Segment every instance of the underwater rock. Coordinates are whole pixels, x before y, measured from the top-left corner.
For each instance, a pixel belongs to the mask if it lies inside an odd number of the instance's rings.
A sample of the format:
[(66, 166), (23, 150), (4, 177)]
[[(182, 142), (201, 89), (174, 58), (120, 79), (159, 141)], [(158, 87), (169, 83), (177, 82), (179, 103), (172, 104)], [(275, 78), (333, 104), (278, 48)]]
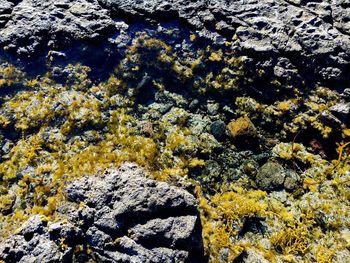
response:
[(189, 105), (189, 110), (194, 111), (197, 109), (200, 103), (198, 99), (195, 99), (191, 101)]
[[(217, 147), (215, 151), (211, 154), (209, 160), (206, 161), (204, 166), (199, 168), (192, 169), (190, 172), (190, 176), (196, 180), (200, 181), (203, 191), (210, 193), (212, 193), (218, 190), (223, 182), (234, 182), (248, 174), (252, 174), (255, 173), (255, 167), (251, 167), (251, 171), (247, 171), (246, 167), (248, 163), (251, 165), (255, 164), (253, 152), (249, 151), (238, 151), (234, 148), (222, 148)], [(255, 165), (258, 167), (258, 164)]]
[(209, 115), (213, 116), (218, 114), (219, 108), (220, 106), (218, 105), (220, 104), (214, 101), (208, 101), (207, 106), (207, 111)]
[(203, 262), (203, 246), (200, 223), (195, 198), (186, 191), (168, 184), (148, 179), (142, 170), (135, 165), (126, 163), (117, 170), (110, 170), (103, 174), (78, 179), (67, 186), (65, 192), (67, 197), (71, 204), (66, 220), (50, 224), (39, 216), (32, 217), (23, 226), (21, 231), (5, 240), (0, 246), (0, 258), (8, 262), (61, 262), (65, 260), (70, 263), (77, 255), (73, 253), (77, 246), (89, 247), (93, 250), (89, 253), (100, 262)]
[(271, 262), (264, 258), (265, 257), (261, 253), (253, 249), (247, 249), (245, 252), (246, 254), (243, 261), (245, 263), (266, 263)]
[(338, 251), (335, 253), (334, 258), (334, 262), (349, 262), (350, 260), (350, 253), (347, 249), (343, 249), (345, 250)]

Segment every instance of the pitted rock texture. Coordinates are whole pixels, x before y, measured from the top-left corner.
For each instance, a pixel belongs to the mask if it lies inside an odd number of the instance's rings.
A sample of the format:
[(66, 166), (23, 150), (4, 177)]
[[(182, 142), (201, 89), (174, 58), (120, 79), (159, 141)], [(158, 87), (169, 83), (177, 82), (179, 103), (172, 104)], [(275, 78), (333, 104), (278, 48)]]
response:
[[(72, 203), (66, 211), (68, 220), (49, 224), (38, 216), (34, 216), (23, 226), (21, 231), (3, 242), (0, 246), (0, 258), (7, 262), (78, 262), (86, 260), (87, 255), (83, 256), (74, 252), (78, 246), (91, 247), (90, 257), (98, 262), (203, 262), (203, 248), (201, 230), (195, 198), (185, 190), (146, 178), (142, 170), (131, 164), (125, 164), (118, 170), (113, 170), (97, 176), (81, 178), (66, 187), (66, 196)], [(77, 209), (79, 203), (81, 208)]]
[(125, 30), (134, 21), (181, 21), (188, 26), (197, 31), (199, 35), (210, 39), (217, 43), (221, 43), (225, 40), (231, 41), (233, 36), (232, 47), (272, 70), (275, 75), (281, 75), (292, 76), (291, 71), (297, 71), (307, 79), (315, 80), (326, 83), (337, 81), (349, 82), (350, 62), (350, 3), (346, 0), (307, 1), (297, 0), (188, 0), (146, 0), (142, 1), (126, 0), (82, 0), (76, 1), (32, 0), (14, 1), (0, 0), (0, 47), (20, 56), (31, 56), (42, 49), (64, 49), (74, 40), (93, 42), (108, 42), (109, 37)]
[(17, 55), (22, 55), (29, 56), (44, 47), (55, 49), (65, 46), (72, 40), (87, 40), (96, 41), (107, 33), (115, 29), (113, 20), (110, 18), (108, 10), (101, 8), (96, 1), (87, 1), (83, 0), (73, 1), (69, 1), (65, 0), (61, 1), (24, 0), (15, 5), (5, 1), (5, 6), (13, 6), (7, 22), (1, 31), (0, 42), (4, 49), (16, 52)]

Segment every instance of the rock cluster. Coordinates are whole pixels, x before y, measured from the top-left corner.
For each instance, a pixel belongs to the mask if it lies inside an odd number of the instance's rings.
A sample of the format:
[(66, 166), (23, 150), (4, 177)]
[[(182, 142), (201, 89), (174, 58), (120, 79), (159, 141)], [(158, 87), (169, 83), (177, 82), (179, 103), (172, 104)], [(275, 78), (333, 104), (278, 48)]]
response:
[[(146, 0), (140, 1), (122, 0), (0, 0), (0, 241), (11, 234), (0, 246), (0, 261), (15, 262), (203, 262), (203, 236), (207, 258), (213, 262), (265, 262), (267, 256), (282, 262), (286, 257), (297, 262), (305, 260), (324, 262), (350, 262), (345, 238), (349, 235), (348, 197), (350, 170), (348, 152), (350, 104), (350, 50), (349, 5), (346, 1), (254, 0)], [(134, 165), (127, 163), (118, 170), (95, 173), (127, 161), (145, 167), (155, 180), (171, 182), (177, 186), (180, 175), (188, 185), (192, 179), (199, 184), (200, 224), (195, 198), (185, 190), (146, 178), (142, 171)], [(10, 232), (28, 217), (28, 221), (15, 234)], [(53, 217), (33, 216), (33, 212)]]
[(195, 198), (184, 190), (146, 178), (142, 170), (130, 163), (126, 163), (118, 169), (94, 176), (81, 178), (68, 185), (65, 192), (70, 203), (65, 207), (67, 219), (53, 223), (49, 223), (39, 216), (33, 216), (24, 224), (20, 231), (3, 242), (0, 246), (0, 258), (6, 262), (80, 262), (90, 258), (100, 262), (203, 262), (203, 250), (201, 230)]
[[(262, 66), (273, 75), (288, 78), (299, 74), (308, 80), (313, 81), (317, 79), (322, 82), (333, 81), (349, 81), (350, 23), (348, 17), (350, 10), (346, 1), (301, 1), (293, 0), (285, 1), (279, 0), (275, 1), (235, 0), (230, 1), (218, 0), (203, 1), (153, 0), (140, 1), (126, 0), (106, 0), (52, 1), (29, 0), (17, 1), (0, 0), (0, 47), (23, 56), (30, 56), (39, 51), (45, 49), (55, 50), (69, 47), (69, 43), (75, 40), (84, 40), (90, 42), (104, 42), (119, 43), (114, 36), (127, 31), (127, 27), (138, 21), (158, 22), (181, 21), (194, 30), (202, 37), (208, 38), (217, 43), (222, 43), (233, 39), (232, 48), (253, 59), (253, 63)], [(122, 40), (127, 41), (128, 37)]]

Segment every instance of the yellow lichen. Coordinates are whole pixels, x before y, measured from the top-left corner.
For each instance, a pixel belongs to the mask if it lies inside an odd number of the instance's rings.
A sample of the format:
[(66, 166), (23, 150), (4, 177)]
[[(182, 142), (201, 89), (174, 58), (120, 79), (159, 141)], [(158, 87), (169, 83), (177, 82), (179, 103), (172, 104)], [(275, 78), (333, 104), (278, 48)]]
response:
[(230, 122), (227, 127), (229, 131), (231, 136), (234, 138), (242, 136), (255, 136), (256, 134), (256, 129), (254, 125), (249, 118), (250, 117), (244, 116)]

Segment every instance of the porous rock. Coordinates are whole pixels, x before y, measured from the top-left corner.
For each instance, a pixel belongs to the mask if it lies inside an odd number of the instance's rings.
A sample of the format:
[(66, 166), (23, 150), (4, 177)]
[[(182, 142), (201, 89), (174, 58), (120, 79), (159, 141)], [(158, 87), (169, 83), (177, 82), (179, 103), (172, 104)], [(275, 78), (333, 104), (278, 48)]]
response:
[(334, 81), (349, 81), (350, 63), (350, 23), (348, 17), (350, 6), (344, 0), (309, 1), (257, 0), (199, 0), (195, 1), (185, 0), (146, 0), (142, 1), (126, 0), (80, 0), (76, 1), (32, 0), (14, 1), (0, 0), (0, 47), (20, 55), (29, 56), (45, 47), (52, 49), (67, 47), (72, 40), (81, 40), (104, 42), (116, 40), (108, 37), (125, 30), (117, 21), (127, 21), (122, 23), (130, 25), (135, 21), (150, 21), (154, 23), (168, 21), (182, 21), (201, 36), (220, 44), (233, 39), (232, 48), (253, 59), (252, 64), (260, 67), (265, 71), (287, 79), (299, 74), (311, 81), (326, 82), (330, 84)]
[(21, 231), (5, 240), (0, 246), (0, 258), (8, 262), (72, 262), (78, 257), (73, 252), (78, 245), (91, 248), (90, 256), (100, 262), (203, 262), (203, 248), (200, 223), (195, 198), (183, 189), (171, 186), (167, 183), (159, 182), (147, 178), (142, 170), (133, 164), (126, 163), (117, 170), (111, 170), (104, 173), (89, 177), (84, 177), (73, 182), (67, 186), (65, 192), (71, 207), (67, 215), (68, 220), (49, 224), (43, 219), (38, 216), (31, 217), (24, 225)]
[(38, 0), (23, 0), (13, 7), (11, 11), (8, 20), (4, 26), (0, 31), (0, 45), (6, 50), (14, 51), (17, 55), (30, 56), (45, 47), (56, 48), (63, 45), (67, 45), (71, 40), (97, 40), (102, 37), (107, 33), (114, 29), (115, 24), (108, 14), (108, 10), (101, 8), (96, 1), (88, 1), (84, 0), (72, 1), (63, 0), (58, 2), (51, 0), (46, 1)]

